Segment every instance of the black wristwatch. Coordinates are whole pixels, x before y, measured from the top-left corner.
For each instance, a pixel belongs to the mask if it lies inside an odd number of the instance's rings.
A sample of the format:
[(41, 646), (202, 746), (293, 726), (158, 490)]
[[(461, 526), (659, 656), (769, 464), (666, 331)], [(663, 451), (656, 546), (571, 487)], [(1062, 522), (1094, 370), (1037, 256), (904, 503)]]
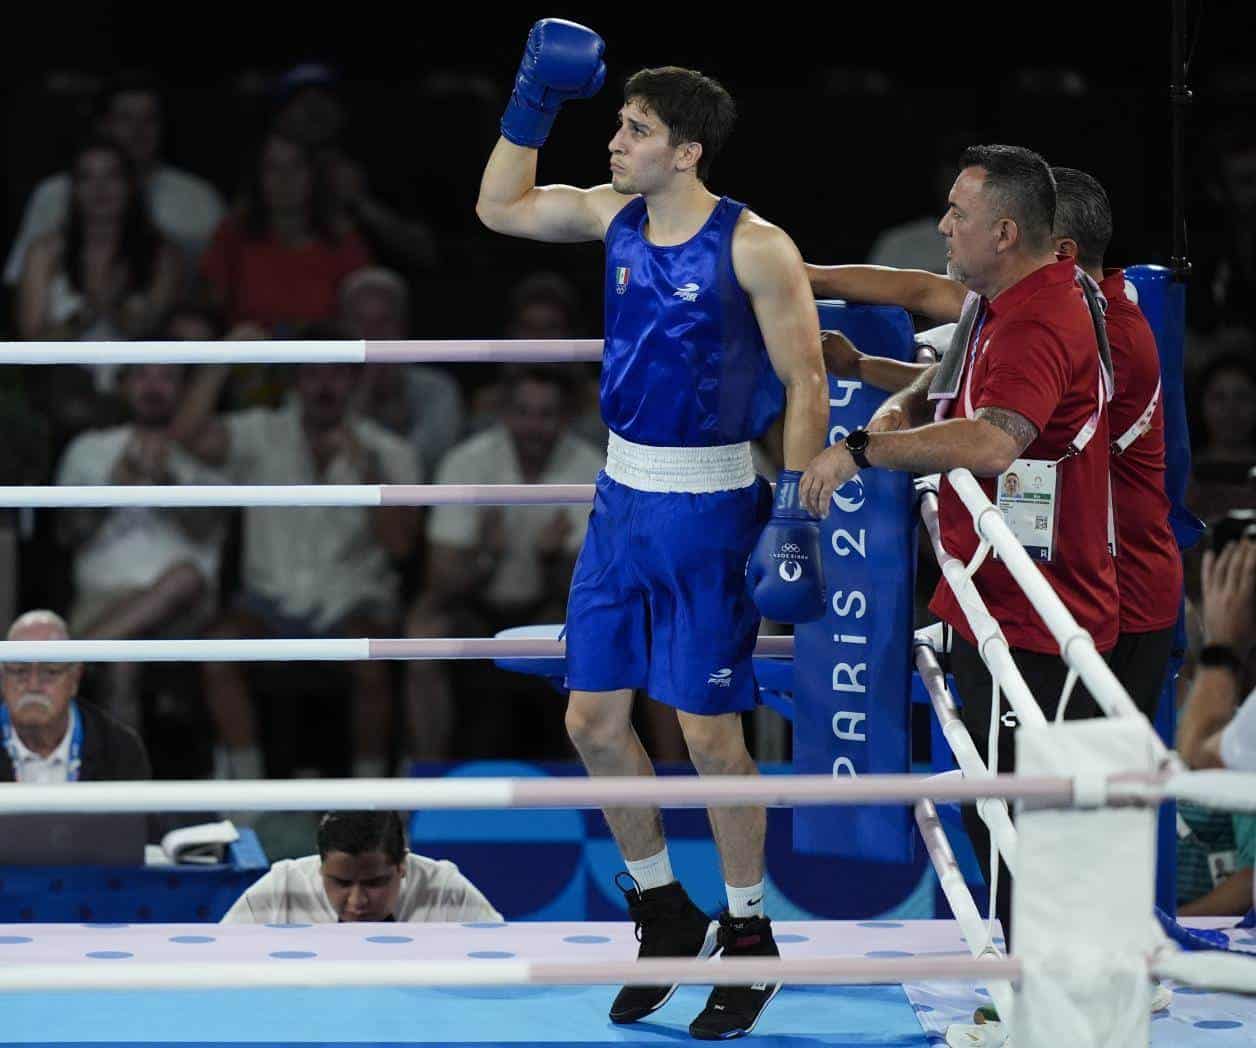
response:
[(1197, 661), (1198, 665), (1203, 667), (1228, 669), (1236, 676), (1241, 676), (1243, 669), (1243, 663), (1233, 648), (1228, 645), (1211, 643), (1203, 646), (1199, 653)]
[(866, 456), (866, 452), (870, 440), (870, 436), (866, 429), (858, 428), (849, 433), (844, 442), (846, 448), (853, 460), (860, 469), (870, 468), (870, 464)]

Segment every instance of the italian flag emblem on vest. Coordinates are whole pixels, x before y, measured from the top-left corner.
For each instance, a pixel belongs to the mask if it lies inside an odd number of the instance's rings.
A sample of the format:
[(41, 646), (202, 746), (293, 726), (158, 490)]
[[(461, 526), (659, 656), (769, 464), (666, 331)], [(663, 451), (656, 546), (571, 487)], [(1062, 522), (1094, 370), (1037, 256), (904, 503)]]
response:
[(630, 277), (630, 267), (617, 267), (615, 272), (616, 288), (616, 292), (621, 295), (625, 293)]

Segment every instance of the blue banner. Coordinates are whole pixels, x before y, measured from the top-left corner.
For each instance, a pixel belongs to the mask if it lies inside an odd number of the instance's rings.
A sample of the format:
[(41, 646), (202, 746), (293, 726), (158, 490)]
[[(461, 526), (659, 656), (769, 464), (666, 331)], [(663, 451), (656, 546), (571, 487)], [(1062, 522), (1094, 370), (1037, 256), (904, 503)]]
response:
[[(1184, 394), (1185, 284), (1174, 280), (1170, 269), (1152, 264), (1128, 267), (1126, 277), (1136, 290), (1138, 304), (1153, 331), (1160, 357), (1166, 464), (1165, 485), (1171, 504), (1171, 522), (1179, 547), (1185, 551), (1195, 545), (1202, 533), (1202, 523), (1185, 506), (1185, 495), (1191, 472), (1191, 454)], [(1157, 905), (1168, 914), (1176, 913), (1176, 805), (1166, 801), (1160, 808), (1158, 826)], [(1167, 747), (1173, 748), (1176, 728), (1176, 682), (1186, 645), (1185, 612), (1179, 615), (1172, 658), (1155, 720), (1155, 727)]]
[[(911, 476), (896, 471), (868, 470), (834, 494), (834, 505), (821, 529), (830, 604), (823, 620), (797, 627), (794, 682), (793, 763), (795, 772), (850, 776), (910, 771), (910, 665), (916, 525)], [(913, 857), (914, 835), (911, 814), (905, 806), (873, 807), (798, 808), (793, 818), (797, 851), (884, 862), (909, 862)], [(908, 315), (898, 308), (823, 302), (818, 304), (822, 328), (842, 331), (862, 352), (906, 361), (914, 359), (913, 329)], [(830, 378), (830, 444), (840, 442), (852, 430), (865, 423), (887, 394), (856, 381)]]

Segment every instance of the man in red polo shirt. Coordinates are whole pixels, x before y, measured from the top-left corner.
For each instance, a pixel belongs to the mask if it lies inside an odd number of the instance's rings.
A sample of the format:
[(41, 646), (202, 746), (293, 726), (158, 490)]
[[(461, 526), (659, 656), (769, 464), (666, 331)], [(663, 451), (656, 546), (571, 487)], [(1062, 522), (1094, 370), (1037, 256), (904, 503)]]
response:
[[(1169, 522), (1170, 505), (1164, 486), (1165, 448), (1159, 361), (1154, 336), (1140, 309), (1127, 295), (1123, 270), (1104, 270), (1102, 261), (1112, 234), (1111, 211), (1105, 189), (1092, 177), (1073, 168), (1053, 167), (1057, 190), (1054, 236), (1056, 255), (1073, 259), (1098, 285), (1107, 302), (1106, 323), (1115, 380), (1115, 393), (1110, 405), (1111, 473), (1116, 531), (1116, 566), (1120, 599), (1119, 638), (1108, 659), (1113, 670), (1143, 713), (1154, 720), (1163, 685), (1182, 593), (1182, 562)], [(940, 321), (957, 321), (968, 291), (955, 281), (932, 273), (867, 266), (809, 267), (809, 273), (816, 295), (901, 305)], [(894, 392), (907, 386), (925, 367), (910, 365), (862, 354), (841, 338), (826, 332), (826, 361), (833, 372)]]
[[(1116, 571), (1108, 544), (1108, 412), (1094, 322), (1076, 281), (1072, 260), (1057, 261), (1052, 238), (1056, 196), (1052, 173), (1041, 156), (1019, 147), (981, 146), (966, 149), (939, 228), (948, 239), (949, 274), (975, 296), (964, 316), (972, 327), (961, 366), (934, 365), (883, 404), (868, 427), (819, 453), (805, 472), (799, 490), (809, 510), (824, 515), (833, 492), (867, 465), (941, 475), (960, 466), (975, 473), (991, 501), (999, 501), (999, 477), (1014, 470), (1021, 489), (1046, 495), (1034, 513), (1004, 512), (1018, 538), (1037, 553), (1042, 573), (1102, 653), (1114, 648), (1118, 631)], [(989, 557), (975, 575), (976, 586), (1001, 626), (1023, 675), (1047, 717), (1053, 717), (1067, 672), (1053, 638), (1001, 561)], [(984, 748), (990, 721), (991, 684), (968, 624), (947, 582), (940, 582), (930, 608), (955, 630), (950, 663), (963, 704), (963, 719), (980, 750)], [(945, 478), (938, 493), (942, 543), (952, 555), (968, 562), (979, 544), (970, 515)], [(1079, 684), (1069, 703), (1070, 717), (1097, 715), (1093, 699)], [(1012, 731), (1002, 731), (998, 743), (998, 770), (1013, 769)], [(984, 824), (972, 814), (965, 820), (978, 855), (988, 855)], [(1000, 890), (998, 911), (1007, 928), (1009, 894)]]

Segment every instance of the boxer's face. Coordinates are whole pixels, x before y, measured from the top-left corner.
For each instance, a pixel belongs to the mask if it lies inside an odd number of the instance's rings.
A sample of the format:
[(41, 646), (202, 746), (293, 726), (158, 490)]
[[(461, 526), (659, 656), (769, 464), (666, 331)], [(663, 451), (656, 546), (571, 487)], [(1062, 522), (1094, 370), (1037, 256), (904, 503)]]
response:
[(394, 917), (402, 885), (403, 866), (391, 863), (382, 852), (372, 851), (354, 855), (338, 851), (329, 851), (322, 861), (321, 873), (326, 895), (341, 922), (384, 921)]
[(694, 143), (671, 146), (668, 128), (657, 115), (645, 109), (638, 100), (630, 99), (619, 111), (619, 126), (609, 144), (612, 187), (618, 192), (625, 194), (648, 194), (666, 187), (680, 169), (694, 167), (698, 154), (688, 155), (701, 148)]

